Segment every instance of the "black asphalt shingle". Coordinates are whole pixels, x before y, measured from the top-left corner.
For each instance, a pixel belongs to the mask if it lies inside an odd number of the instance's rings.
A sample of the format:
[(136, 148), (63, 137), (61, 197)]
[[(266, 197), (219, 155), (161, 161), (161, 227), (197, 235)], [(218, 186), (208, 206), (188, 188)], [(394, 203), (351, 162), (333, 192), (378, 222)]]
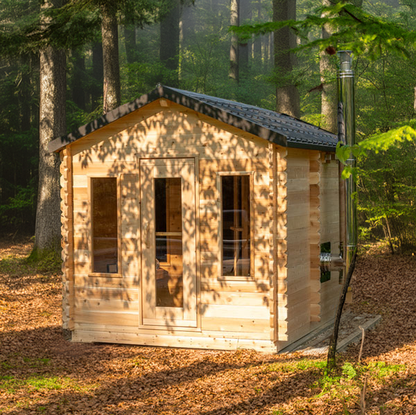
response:
[(49, 142), (49, 151), (54, 152), (59, 151), (67, 145), (108, 124), (162, 97), (245, 131), (282, 146), (334, 152), (337, 144), (337, 136), (327, 131), (310, 124), (287, 115), (264, 109), (250, 105), (165, 86), (159, 86), (152, 92), (144, 95), (133, 102), (123, 105), (82, 127), (72, 133)]

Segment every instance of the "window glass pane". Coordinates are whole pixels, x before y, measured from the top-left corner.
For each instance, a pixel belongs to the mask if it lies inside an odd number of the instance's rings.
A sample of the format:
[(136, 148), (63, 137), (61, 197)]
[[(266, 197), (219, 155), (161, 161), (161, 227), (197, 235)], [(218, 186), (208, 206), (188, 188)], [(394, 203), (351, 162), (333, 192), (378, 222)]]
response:
[(222, 176), (222, 215), (223, 257), (223, 276), (250, 276), (250, 183), (248, 174), (243, 176)]
[(93, 242), (93, 272), (108, 273), (118, 273), (118, 249), (117, 208), (117, 178), (94, 178), (92, 181), (92, 220)]
[(156, 255), (156, 305), (162, 307), (183, 307), (183, 267), (182, 244), (182, 223), (181, 182), (181, 178), (159, 178), (155, 180), (155, 193), (156, 239), (155, 243)]

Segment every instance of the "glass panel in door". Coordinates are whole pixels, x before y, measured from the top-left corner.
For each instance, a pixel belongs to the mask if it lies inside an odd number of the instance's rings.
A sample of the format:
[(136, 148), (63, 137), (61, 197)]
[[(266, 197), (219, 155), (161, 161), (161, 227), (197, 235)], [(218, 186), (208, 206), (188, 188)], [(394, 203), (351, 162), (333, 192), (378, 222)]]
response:
[(142, 312), (144, 325), (155, 325), (196, 327), (196, 274), (195, 183), (194, 163), (193, 159), (157, 159), (157, 160), (141, 160), (141, 206), (142, 228)]
[(155, 186), (155, 223), (156, 230), (155, 235), (156, 257), (155, 265), (156, 281), (156, 306), (161, 307), (183, 307), (183, 260), (182, 249), (181, 184), (181, 178), (154, 178)]

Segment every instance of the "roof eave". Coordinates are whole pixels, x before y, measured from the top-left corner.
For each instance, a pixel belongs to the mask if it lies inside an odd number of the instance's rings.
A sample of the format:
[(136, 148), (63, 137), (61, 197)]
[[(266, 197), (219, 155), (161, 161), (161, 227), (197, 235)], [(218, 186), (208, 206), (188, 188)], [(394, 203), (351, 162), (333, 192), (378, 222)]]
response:
[(313, 150), (336, 153), (336, 144), (333, 146), (321, 144), (305, 143), (295, 143), (288, 141), (287, 147), (292, 148), (297, 148), (302, 149)]
[(335, 143), (334, 147), (311, 143), (293, 142), (285, 136), (256, 123), (233, 114), (209, 104), (205, 103), (164, 86), (160, 86), (148, 94), (143, 95), (134, 101), (123, 105), (107, 113), (95, 120), (81, 127), (77, 130), (65, 136), (60, 137), (53, 140), (47, 145), (50, 152), (58, 152), (68, 145), (85, 136), (127, 115), (160, 98), (164, 98), (224, 123), (256, 136), (284, 147), (290, 147), (335, 152)]
[(148, 94), (145, 94), (133, 101), (120, 106), (113, 110), (108, 112), (100, 117), (89, 123), (84, 125), (76, 130), (65, 136), (59, 137), (48, 143), (48, 150), (51, 152), (58, 152), (68, 145), (81, 138), (111, 123), (152, 102), (164, 97), (163, 87), (160, 86)]

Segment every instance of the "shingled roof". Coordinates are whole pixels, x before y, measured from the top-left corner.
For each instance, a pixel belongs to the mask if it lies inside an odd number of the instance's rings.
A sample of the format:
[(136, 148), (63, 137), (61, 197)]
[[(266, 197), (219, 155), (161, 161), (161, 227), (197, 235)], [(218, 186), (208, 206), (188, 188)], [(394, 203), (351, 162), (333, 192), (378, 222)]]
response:
[(160, 86), (151, 92), (142, 96), (131, 103), (125, 104), (105, 114), (99, 118), (81, 127), (77, 130), (65, 136), (57, 138), (49, 143), (49, 151), (54, 152), (59, 151), (67, 145), (120, 118), (160, 98), (164, 98), (245, 131), (282, 146), (334, 152), (338, 141), (336, 135), (310, 124), (287, 115), (264, 109), (250, 105), (165, 86)]

